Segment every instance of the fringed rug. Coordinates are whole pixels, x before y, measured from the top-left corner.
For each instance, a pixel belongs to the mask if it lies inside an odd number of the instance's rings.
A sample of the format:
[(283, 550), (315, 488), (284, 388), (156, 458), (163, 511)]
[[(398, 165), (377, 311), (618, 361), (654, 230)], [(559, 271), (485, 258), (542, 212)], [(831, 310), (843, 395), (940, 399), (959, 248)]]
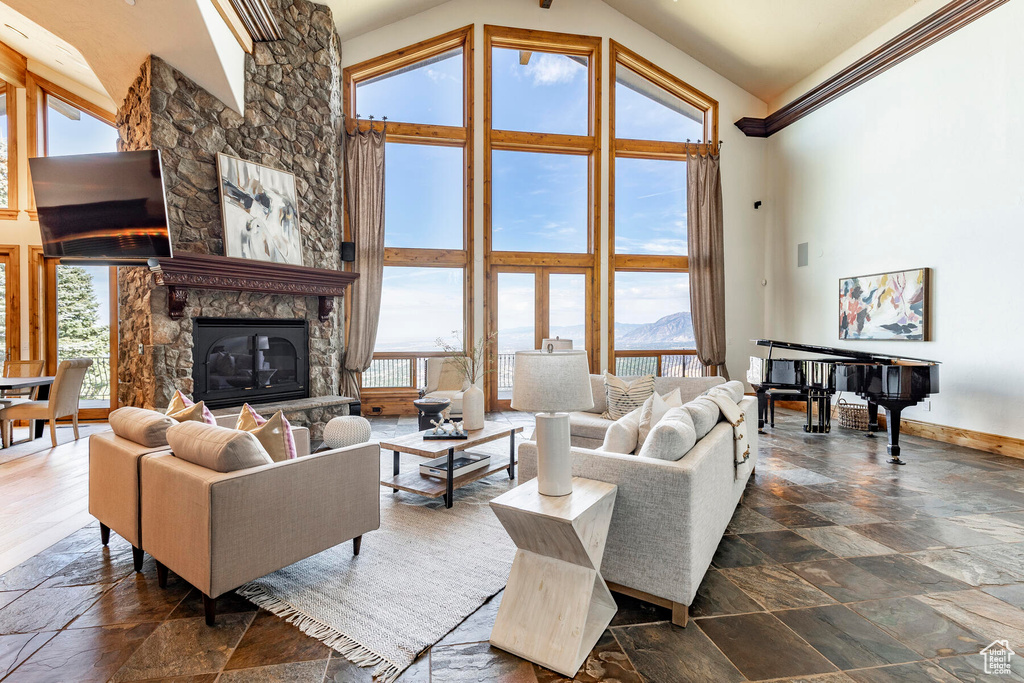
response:
[[(381, 529), (364, 535), (359, 557), (353, 557), (351, 542), (343, 544), (243, 586), (237, 593), (300, 628), (303, 632), (327, 644), (358, 666), (376, 666), (374, 677), (386, 682), (394, 681), (427, 647), (432, 646), (505, 586), (516, 548), (489, 507), (487, 502), (516, 485), (503, 473), (496, 473), (456, 491), (454, 508), (445, 510), (441, 499), (431, 500), (412, 494), (381, 489)], [(406, 468), (421, 459), (403, 454)], [(382, 457), (390, 470), (389, 452)]]

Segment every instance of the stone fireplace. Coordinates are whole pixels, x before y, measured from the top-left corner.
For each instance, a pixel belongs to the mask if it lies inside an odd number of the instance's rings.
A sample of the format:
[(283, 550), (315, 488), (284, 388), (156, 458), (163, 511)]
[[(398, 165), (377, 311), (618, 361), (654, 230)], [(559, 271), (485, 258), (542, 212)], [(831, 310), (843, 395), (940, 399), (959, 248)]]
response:
[[(254, 53), (245, 57), (245, 112), (237, 113), (156, 55), (147, 59), (117, 115), (121, 150), (156, 148), (161, 151), (170, 230), (175, 255), (224, 255), (224, 245), (216, 165), (219, 152), (295, 174), (304, 266), (339, 270), (341, 183), (340, 165), (341, 93), (340, 43), (329, 8), (301, 0), (268, 0), (285, 37), (282, 41), (255, 44)], [(193, 396), (199, 364), (210, 361), (196, 347), (197, 319), (298, 320), (308, 331), (308, 379), (303, 390), (310, 398), (337, 395), (340, 389), (343, 297), (330, 297), (333, 311), (313, 291), (273, 292), (215, 289), (190, 284), (185, 297), (178, 288), (157, 285), (149, 268), (120, 268), (118, 277), (119, 321), (119, 403), (159, 409), (165, 407), (176, 389)], [(331, 414), (309, 411), (302, 415), (286, 415), (318, 431)], [(251, 367), (258, 381), (261, 368)]]

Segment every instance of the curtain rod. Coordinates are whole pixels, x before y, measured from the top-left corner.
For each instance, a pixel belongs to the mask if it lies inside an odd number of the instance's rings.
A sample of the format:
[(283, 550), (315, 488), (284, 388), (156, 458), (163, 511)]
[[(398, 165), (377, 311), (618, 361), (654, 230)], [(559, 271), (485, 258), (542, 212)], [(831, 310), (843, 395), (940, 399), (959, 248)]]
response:
[[(355, 121), (355, 129), (358, 130), (360, 122), (369, 122), (369, 130), (373, 130), (374, 118), (376, 118), (372, 115), (367, 118), (369, 119), (362, 119), (357, 113), (354, 117), (350, 117), (342, 113), (343, 123), (347, 123), (350, 119)], [(383, 131), (386, 132), (388, 121), (388, 116), (382, 117), (383, 127)]]

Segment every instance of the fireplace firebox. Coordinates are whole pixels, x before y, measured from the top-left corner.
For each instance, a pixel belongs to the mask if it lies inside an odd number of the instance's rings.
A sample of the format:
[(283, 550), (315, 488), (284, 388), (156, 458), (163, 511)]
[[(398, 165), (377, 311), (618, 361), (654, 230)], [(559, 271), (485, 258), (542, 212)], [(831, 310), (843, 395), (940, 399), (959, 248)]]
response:
[(193, 329), (193, 359), (194, 401), (203, 400), (211, 408), (305, 398), (309, 396), (308, 343), (308, 322), (304, 320), (266, 320), (211, 318), (195, 318)]

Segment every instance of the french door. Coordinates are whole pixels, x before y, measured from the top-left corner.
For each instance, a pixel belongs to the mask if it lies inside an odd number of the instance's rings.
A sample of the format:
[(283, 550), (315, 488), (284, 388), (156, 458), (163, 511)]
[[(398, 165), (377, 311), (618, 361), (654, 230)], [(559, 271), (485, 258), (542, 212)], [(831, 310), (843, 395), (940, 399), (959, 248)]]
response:
[(588, 350), (591, 366), (595, 367), (597, 313), (594, 309), (592, 268), (586, 267), (526, 266), (495, 266), (490, 270), (488, 301), (488, 331), (498, 333), (491, 351), (491, 367), (494, 371), (487, 376), (488, 405), (490, 410), (508, 410), (511, 401), (514, 372), (515, 352), (540, 348), (543, 339), (556, 337), (572, 340), (574, 350)]
[(45, 286), (41, 306), (45, 323), (45, 342), (46, 372), (51, 375), (55, 374), (60, 361), (73, 358), (88, 358), (93, 361), (84, 380), (79, 403), (81, 419), (106, 419), (110, 411), (117, 407), (117, 267), (65, 265), (48, 258), (43, 265)]

